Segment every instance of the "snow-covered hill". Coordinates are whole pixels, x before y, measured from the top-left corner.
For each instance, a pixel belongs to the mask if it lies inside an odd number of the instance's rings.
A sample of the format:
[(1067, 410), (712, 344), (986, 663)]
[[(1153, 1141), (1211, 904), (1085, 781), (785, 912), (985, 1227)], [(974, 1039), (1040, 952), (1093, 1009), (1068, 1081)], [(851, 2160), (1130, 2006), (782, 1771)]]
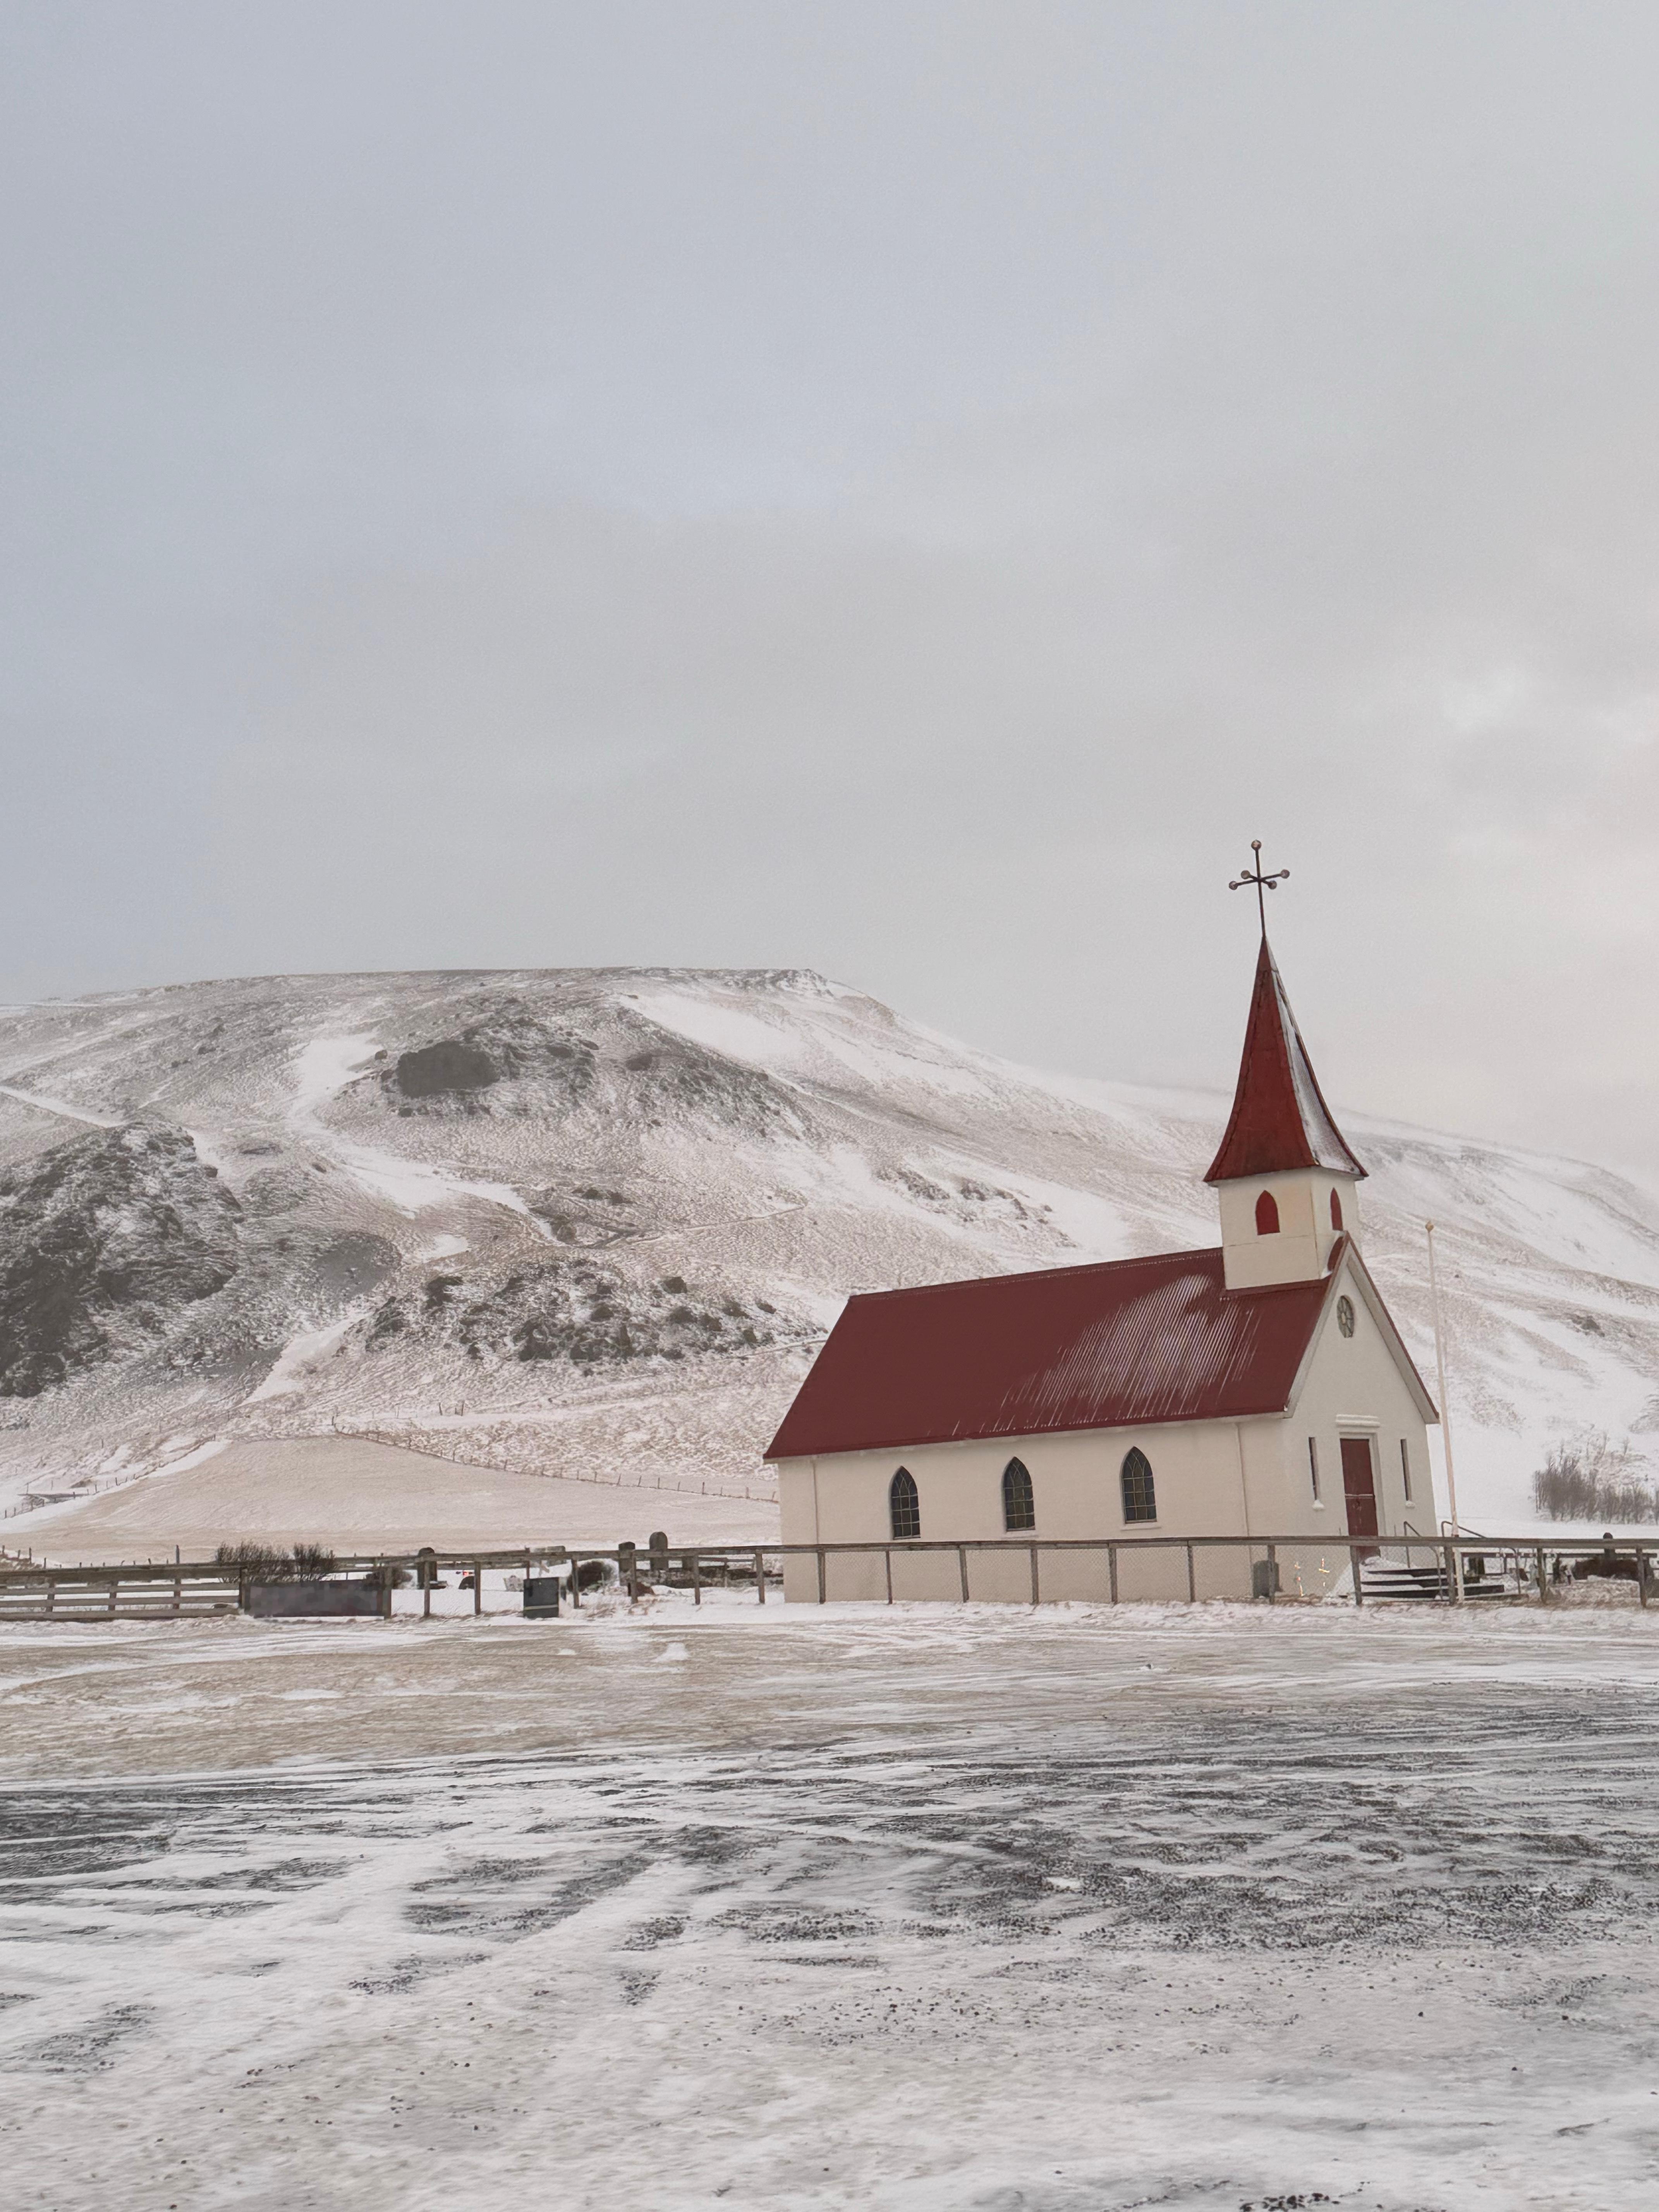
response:
[[(768, 1487), (758, 1456), (807, 1359), (848, 1291), (1216, 1242), (1213, 1200), (1200, 1182), (1227, 1102), (1042, 1075), (962, 1047), (809, 972), (614, 969), (290, 977), (210, 982), (11, 1010), (0, 1015), (0, 1487), (122, 1474), (185, 1456), (216, 1437), (356, 1429), (410, 1438), (450, 1455), (575, 1477), (753, 1493)], [(1659, 1201), (1612, 1173), (1344, 1114), (1345, 1130), (1366, 1163), (1362, 1243), (1426, 1372), (1431, 1366), (1421, 1221), (1441, 1224), (1462, 1508), (1474, 1524), (1527, 1518), (1529, 1475), (1551, 1439), (1589, 1426), (1659, 1443)]]

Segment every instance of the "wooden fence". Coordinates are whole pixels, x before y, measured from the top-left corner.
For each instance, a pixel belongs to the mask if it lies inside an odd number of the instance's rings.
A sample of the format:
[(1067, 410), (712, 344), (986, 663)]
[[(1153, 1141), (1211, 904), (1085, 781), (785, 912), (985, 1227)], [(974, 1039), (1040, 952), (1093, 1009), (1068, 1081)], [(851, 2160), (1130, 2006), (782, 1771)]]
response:
[[(570, 1570), (572, 1605), (581, 1607), (583, 1568), (615, 1567), (617, 1582), (635, 1598), (658, 1583), (689, 1589), (697, 1605), (710, 1587), (752, 1587), (763, 1605), (792, 1561), (802, 1562), (808, 1601), (829, 1602), (837, 1562), (878, 1562), (876, 1595), (893, 1603), (907, 1594), (895, 1585), (895, 1563), (942, 1562), (951, 1601), (1010, 1601), (1009, 1567), (1019, 1575), (1018, 1601), (1038, 1605), (1052, 1595), (1058, 1565), (1087, 1555), (1103, 1563), (1103, 1601), (1135, 1601), (1136, 1572), (1156, 1555), (1173, 1556), (1176, 1600), (1230, 1594), (1200, 1588), (1200, 1562), (1218, 1558), (1243, 1569), (1252, 1595), (1268, 1603), (1330, 1594), (1284, 1589), (1280, 1565), (1316, 1554), (1338, 1558), (1356, 1606), (1378, 1601), (1353, 1567), (1367, 1560), (1419, 1571), (1419, 1596), (1457, 1604), (1476, 1589), (1551, 1603), (1573, 1562), (1595, 1560), (1632, 1583), (1634, 1601), (1647, 1607), (1653, 1592), (1659, 1537), (1650, 1545), (1591, 1540), (1310, 1537), (1290, 1536), (1035, 1540), (1016, 1538), (799, 1545), (546, 1547), (441, 1552), (430, 1549), (336, 1559), (335, 1571), (365, 1575), (381, 1584), (383, 1613), (390, 1619), (397, 1570), (414, 1575), (429, 1614), (433, 1577), (448, 1569), (471, 1572), (474, 1613), (482, 1613), (484, 1571)], [(204, 1617), (246, 1609), (247, 1573), (214, 1562), (0, 1567), (0, 1620), (93, 1620)], [(1000, 1569), (996, 1589), (987, 1587), (992, 1562)], [(1474, 1561), (1498, 1570), (1474, 1579)]]
[[(556, 1547), (482, 1553), (427, 1553), (429, 1565), (474, 1571), (476, 1610), (482, 1609), (477, 1572), (485, 1567), (569, 1566), (573, 1571), (572, 1602), (581, 1606), (580, 1567), (591, 1562), (616, 1566), (619, 1583), (635, 1595), (659, 1582), (690, 1589), (697, 1604), (708, 1587), (753, 1584), (760, 1604), (780, 1579), (772, 1563), (809, 1562), (809, 1595), (818, 1604), (830, 1601), (831, 1567), (836, 1561), (879, 1560), (882, 1598), (895, 1603), (894, 1563), (935, 1556), (954, 1561), (952, 1598), (963, 1603), (1006, 1594), (975, 1589), (974, 1564), (1018, 1561), (1028, 1583), (1021, 1595), (1033, 1605), (1044, 1601), (1044, 1561), (1104, 1559), (1104, 1601), (1122, 1602), (1127, 1567), (1161, 1554), (1176, 1558), (1177, 1598), (1198, 1601), (1200, 1559), (1218, 1556), (1263, 1572), (1256, 1595), (1270, 1604), (1326, 1595), (1284, 1589), (1281, 1563), (1334, 1553), (1351, 1584), (1348, 1595), (1358, 1607), (1370, 1601), (1355, 1564), (1370, 1559), (1418, 1569), (1437, 1585), (1442, 1601), (1461, 1603), (1475, 1584), (1473, 1570), (1477, 1559), (1497, 1569), (1485, 1578), (1488, 1589), (1504, 1577), (1513, 1593), (1548, 1603), (1559, 1591), (1559, 1577), (1576, 1560), (1613, 1557), (1626, 1564), (1637, 1602), (1645, 1608), (1653, 1593), (1659, 1546), (1577, 1539), (1541, 1542), (1532, 1537), (1469, 1539), (1278, 1535), (1026, 1540), (1013, 1538), (788, 1545)], [(356, 1562), (418, 1569), (422, 1554), (406, 1553), (379, 1562)]]
[(104, 1621), (112, 1620), (203, 1618), (236, 1612), (240, 1598), (236, 1577), (216, 1567), (191, 1565), (164, 1569), (130, 1566), (112, 1568), (38, 1567), (0, 1572), (0, 1620)]
[(1018, 1561), (1029, 1582), (1021, 1595), (1036, 1606), (1045, 1599), (1044, 1564), (1089, 1557), (1104, 1562), (1103, 1601), (1121, 1603), (1127, 1568), (1144, 1565), (1158, 1555), (1176, 1557), (1176, 1601), (1198, 1602), (1200, 1559), (1218, 1558), (1243, 1565), (1253, 1596), (1270, 1603), (1323, 1598), (1329, 1590), (1290, 1591), (1282, 1587), (1281, 1565), (1335, 1553), (1350, 1585), (1346, 1594), (1357, 1607), (1382, 1601), (1382, 1592), (1366, 1593), (1363, 1562), (1418, 1571), (1421, 1595), (1461, 1605), (1471, 1593), (1531, 1596), (1548, 1604), (1578, 1561), (1619, 1562), (1640, 1607), (1649, 1606), (1659, 1566), (1659, 1536), (1650, 1545), (1594, 1539), (1468, 1538), (1280, 1535), (1050, 1539), (919, 1540), (755, 1547), (573, 1548), (564, 1557), (617, 1563), (619, 1577), (633, 1589), (659, 1579), (686, 1580), (697, 1595), (714, 1565), (752, 1559), (761, 1601), (766, 1601), (761, 1559), (811, 1561), (811, 1597), (817, 1604), (830, 1601), (830, 1570), (836, 1561), (880, 1560), (882, 1599), (895, 1603), (894, 1563), (934, 1556), (954, 1563), (952, 1598), (965, 1604), (983, 1597), (1007, 1602), (1008, 1589), (975, 1589), (972, 1565)]

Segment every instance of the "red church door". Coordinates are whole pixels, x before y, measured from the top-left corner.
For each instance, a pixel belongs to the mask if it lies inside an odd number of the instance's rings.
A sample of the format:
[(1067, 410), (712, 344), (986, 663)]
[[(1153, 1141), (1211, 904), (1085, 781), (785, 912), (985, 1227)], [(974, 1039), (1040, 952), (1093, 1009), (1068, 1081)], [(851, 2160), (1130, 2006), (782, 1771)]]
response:
[(1379, 1532), (1371, 1443), (1369, 1438), (1346, 1437), (1340, 1439), (1348, 1533), (1355, 1537), (1375, 1536)]

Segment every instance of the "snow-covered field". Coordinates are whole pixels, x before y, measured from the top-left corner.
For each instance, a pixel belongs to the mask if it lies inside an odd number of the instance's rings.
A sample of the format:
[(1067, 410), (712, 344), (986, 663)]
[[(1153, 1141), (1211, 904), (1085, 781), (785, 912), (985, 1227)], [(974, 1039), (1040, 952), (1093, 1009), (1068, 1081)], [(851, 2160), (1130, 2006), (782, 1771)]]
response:
[(325, 2207), (895, 2207), (904, 2212), (1064, 2212), (1333, 2204), (1376, 2212), (1648, 2205), (1659, 2187), (1659, 1615), (1627, 1607), (1403, 1613), (1376, 1610), (793, 1608), (732, 1600), (560, 1620), (0, 1630), (0, 1796), (9, 1844), (0, 1901), (0, 2172), (18, 2212)]
[(220, 1543), (253, 1540), (287, 1548), (297, 1542), (319, 1544), (343, 1557), (413, 1550), (426, 1543), (444, 1553), (529, 1545), (643, 1543), (659, 1528), (675, 1544), (778, 1540), (776, 1504), (621, 1482), (577, 1481), (517, 1474), (442, 1460), (361, 1437), (242, 1439), (216, 1447), (195, 1466), (120, 1486), (89, 1501), (40, 1508), (0, 1531), (40, 1559), (89, 1565), (148, 1560), (210, 1559)]

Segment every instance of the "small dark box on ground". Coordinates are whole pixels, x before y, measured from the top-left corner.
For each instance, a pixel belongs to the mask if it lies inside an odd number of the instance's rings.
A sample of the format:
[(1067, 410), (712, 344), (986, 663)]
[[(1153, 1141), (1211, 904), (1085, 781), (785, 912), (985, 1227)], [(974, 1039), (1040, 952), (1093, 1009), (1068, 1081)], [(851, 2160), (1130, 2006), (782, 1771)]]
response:
[(527, 1618), (556, 1618), (559, 1613), (560, 1581), (556, 1577), (526, 1577), (523, 1589), (523, 1612)]
[(380, 1589), (362, 1582), (318, 1580), (249, 1584), (247, 1610), (252, 1616), (267, 1618), (377, 1616), (383, 1607)]

